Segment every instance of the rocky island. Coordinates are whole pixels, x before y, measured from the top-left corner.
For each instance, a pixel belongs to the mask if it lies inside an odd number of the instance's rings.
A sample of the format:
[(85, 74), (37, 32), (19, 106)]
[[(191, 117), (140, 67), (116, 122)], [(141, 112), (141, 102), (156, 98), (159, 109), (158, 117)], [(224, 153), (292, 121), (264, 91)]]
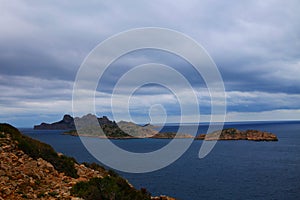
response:
[(251, 130), (241, 131), (234, 128), (227, 128), (229, 129), (224, 129), (221, 131), (217, 131), (207, 134), (202, 134), (198, 135), (195, 139), (198, 140), (206, 140), (210, 141), (215, 140), (241, 140), (260, 141), (278, 141), (278, 139), (276, 135), (274, 134), (262, 131), (255, 130)]
[[(63, 119), (57, 122), (51, 123), (44, 123), (44, 122), (39, 125), (34, 125), (34, 129), (37, 130), (72, 130), (76, 129), (74, 120), (78, 120), (81, 118), (74, 118), (71, 116), (67, 114), (63, 116)], [(104, 117), (97, 118), (100, 125), (105, 124), (114, 125), (115, 123), (114, 121), (110, 121), (106, 116), (102, 116)], [(85, 119), (88, 119), (94, 116), (94, 115), (89, 114), (83, 117), (85, 117)]]
[[(176, 138), (180, 139), (187, 138), (194, 138), (192, 135), (184, 133), (168, 132), (158, 132), (152, 124), (147, 124), (143, 126), (136, 124), (132, 122), (121, 121), (117, 123), (110, 120), (105, 116), (98, 118), (95, 115), (89, 114), (80, 118), (78, 117), (73, 118), (69, 115), (65, 115), (61, 121), (52, 123), (53, 124), (42, 123), (39, 125), (34, 126), (34, 129), (45, 129), (54, 130), (52, 129), (66, 130), (64, 134), (75, 136), (84, 136), (104, 138), (113, 139), (134, 139), (141, 138), (164, 139), (171, 139)], [(277, 135), (270, 133), (266, 132), (257, 130), (251, 130), (241, 131), (234, 128), (229, 128), (225, 129), (206, 134), (201, 134), (196, 136), (194, 140), (238, 140), (261, 141), (278, 141)], [(99, 124), (98, 127), (90, 123), (94, 120), (98, 120)], [(99, 125), (101, 126), (102, 130), (99, 130)], [(79, 127), (75, 127), (75, 123)]]
[[(35, 125), (34, 128), (36, 130), (65, 130), (64, 134), (75, 136), (83, 136), (103, 138), (114, 139), (126, 139), (149, 138), (154, 138), (167, 139), (174, 138), (176, 134), (171, 132), (167, 133), (160, 133), (150, 124), (142, 125), (138, 125), (132, 122), (121, 121), (117, 123), (110, 120), (105, 116), (99, 118), (92, 114), (88, 114), (81, 117), (76, 117), (74, 118), (69, 115), (64, 115), (63, 119), (59, 121), (50, 124), (46, 123), (42, 123), (39, 125)], [(193, 136), (186, 134), (178, 134), (175, 138), (192, 138)], [(96, 126), (90, 122), (97, 120), (103, 131), (99, 130), (99, 126)], [(74, 127), (76, 123), (78, 127)]]
[[(97, 118), (95, 115), (89, 114), (80, 118), (78, 117), (74, 118), (74, 122), (76, 122), (77, 127), (71, 130), (65, 131), (64, 134), (76, 136), (84, 136), (104, 138), (115, 139), (123, 139), (144, 138), (151, 137), (157, 133), (157, 131), (153, 129), (153, 127), (149, 125), (145, 126), (141, 126), (131, 122), (121, 121), (117, 123), (108, 119), (105, 115), (101, 118)], [(98, 124), (92, 123), (98, 120)], [(100, 130), (99, 124), (102, 128)]]

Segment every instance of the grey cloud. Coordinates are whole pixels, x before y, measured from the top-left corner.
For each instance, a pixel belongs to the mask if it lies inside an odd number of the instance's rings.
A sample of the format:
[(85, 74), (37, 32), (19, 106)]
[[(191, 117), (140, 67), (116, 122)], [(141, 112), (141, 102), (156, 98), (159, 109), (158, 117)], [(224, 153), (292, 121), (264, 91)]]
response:
[[(3, 107), (14, 107), (13, 102), (22, 101), (42, 102), (48, 100), (67, 100), (71, 98), (72, 82), (80, 65), (88, 53), (100, 42), (112, 35), (124, 30), (146, 26), (158, 26), (174, 29), (190, 36), (205, 47), (219, 68), (222, 75), (228, 92), (260, 92), (269, 94), (274, 98), (286, 93), (282, 102), (272, 102), (268, 104), (263, 104), (263, 99), (256, 97), (249, 102), (239, 101), (240, 96), (234, 96), (229, 107), (230, 111), (258, 111), (284, 108), (289, 109), (299, 109), (298, 99), (293, 96), (300, 94), (300, 81), (298, 77), (300, 66), (300, 17), (298, 10), (300, 6), (300, 2), (296, 0), (284, 1), (275, 0), (267, 1), (250, 1), (246, 2), (234, 1), (190, 1), (185, 3), (174, 1), (135, 1), (131, 2), (109, 1), (93, 1), (89, 2), (75, 1), (7, 1), (1, 3), (0, 11), (1, 15), (0, 22), (0, 81), (2, 94), (0, 98)], [(102, 91), (109, 93), (120, 76), (133, 66), (150, 62), (156, 62), (169, 65), (181, 72), (196, 88), (204, 88), (203, 79), (185, 61), (163, 53), (146, 52), (134, 53), (115, 62), (111, 69), (107, 71), (101, 83)], [(154, 95), (165, 93), (154, 87), (148, 87), (148, 94)], [(140, 95), (147, 94), (144, 90)], [(287, 105), (283, 102), (292, 102)], [(15, 91), (14, 94), (8, 91)]]

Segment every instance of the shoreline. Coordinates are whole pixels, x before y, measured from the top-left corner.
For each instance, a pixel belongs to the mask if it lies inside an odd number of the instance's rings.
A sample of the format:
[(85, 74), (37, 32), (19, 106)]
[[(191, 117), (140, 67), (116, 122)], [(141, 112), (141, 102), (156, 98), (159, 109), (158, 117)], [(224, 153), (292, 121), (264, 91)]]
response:
[(115, 136), (117, 137), (111, 136), (98, 136), (86, 134), (87, 135), (80, 135), (72, 133), (67, 133), (69, 132), (60, 133), (63, 135), (68, 135), (76, 137), (86, 137), (103, 139), (118, 140), (141, 139), (171, 139), (169, 140), (176, 139), (191, 139), (195, 140), (214, 141), (237, 141), (241, 140), (252, 141), (257, 141), (255, 142), (264, 141), (269, 142), (274, 141), (278, 141), (278, 139), (276, 135), (272, 133), (260, 131), (258, 130), (252, 130), (240, 131), (234, 128), (230, 128), (228, 129), (224, 129), (221, 131), (216, 131), (211, 133), (205, 134), (200, 134), (194, 137), (194, 136), (187, 134), (180, 135), (176, 137), (176, 133), (172, 133), (168, 132), (164, 133), (159, 133), (155, 136), (147, 137), (122, 136), (121, 137)]
[[(61, 134), (82, 137), (91, 137), (103, 139), (121, 140), (136, 139), (189, 139), (210, 141), (221, 140), (238, 140), (261, 141), (279, 141), (276, 135), (268, 132), (257, 130), (250, 130), (242, 131), (235, 128), (228, 128), (220, 130), (205, 134), (199, 134), (195, 136), (186, 133), (170, 132), (160, 132), (155, 130), (154, 126), (149, 123), (143, 126), (138, 125), (132, 122), (121, 121), (117, 123), (109, 119), (105, 116), (99, 118), (96, 116), (91, 114), (87, 114), (80, 118), (78, 117), (74, 118), (69, 115), (64, 115), (60, 121), (49, 124), (44, 122), (39, 125), (35, 125), (34, 128), (36, 130), (60, 130), (65, 131)], [(101, 130), (100, 128), (94, 124), (90, 124), (92, 120), (97, 120), (99, 125), (101, 126)], [(75, 125), (75, 122), (80, 125), (80, 131), (78, 132)]]
[(127, 136), (121, 137), (115, 137), (99, 136), (91, 135), (87, 134), (81, 135), (69, 134), (65, 132), (60, 134), (63, 135), (67, 135), (75, 137), (85, 137), (94, 138), (105, 139), (118, 140), (122, 140), (139, 139), (194, 139), (197, 138), (192, 136), (190, 137), (173, 137), (175, 138), (167, 137), (136, 137), (130, 136), (132, 137)]

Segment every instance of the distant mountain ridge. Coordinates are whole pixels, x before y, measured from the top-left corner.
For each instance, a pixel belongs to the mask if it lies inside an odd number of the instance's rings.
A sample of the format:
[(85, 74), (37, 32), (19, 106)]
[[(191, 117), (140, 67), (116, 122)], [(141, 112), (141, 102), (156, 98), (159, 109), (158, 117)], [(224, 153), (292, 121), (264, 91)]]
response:
[[(34, 129), (37, 130), (72, 130), (76, 129), (74, 120), (79, 119), (78, 117), (74, 118), (71, 116), (67, 114), (63, 116), (63, 119), (57, 122), (51, 123), (46, 123), (44, 122), (39, 125), (34, 125)], [(100, 125), (101, 124), (112, 124), (110, 125), (116, 124), (115, 122), (108, 119), (107, 116), (102, 116), (104, 117), (97, 118)], [(95, 117), (95, 115), (89, 114), (87, 115), (83, 116), (87, 118), (90, 117)]]
[[(76, 136), (84, 136), (104, 138), (115, 139), (122, 139), (145, 138), (161, 139), (186, 138), (193, 138), (197, 140), (239, 140), (262, 141), (278, 141), (277, 136), (271, 133), (266, 132), (257, 130), (251, 130), (241, 131), (234, 128), (230, 128), (216, 131), (211, 133), (205, 134), (200, 134), (195, 137), (189, 134), (173, 132), (161, 132), (157, 131), (153, 125), (149, 124), (142, 126), (136, 124), (132, 122), (121, 121), (117, 123), (110, 120), (105, 116), (98, 118), (94, 115), (88, 114), (81, 117), (76, 117), (74, 118), (69, 115), (65, 115), (61, 121), (55, 122), (51, 124), (43, 123), (39, 125), (34, 126), (34, 129), (41, 130), (66, 130), (64, 134)], [(101, 129), (99, 126), (100, 123)]]
[[(40, 130), (66, 130), (64, 134), (76, 136), (80, 135), (80, 136), (103, 137), (118, 139), (142, 138), (151, 137), (158, 133), (153, 126), (149, 124), (142, 126), (136, 124), (132, 122), (121, 121), (117, 123), (114, 121), (112, 121), (105, 116), (99, 118), (92, 114), (88, 114), (81, 117), (76, 117), (74, 118), (69, 115), (64, 115), (63, 119), (59, 121), (50, 124), (46, 123), (42, 123), (39, 125), (35, 125), (33, 129)], [(101, 130), (99, 127), (100, 124)], [(94, 123), (98, 121), (98, 123)]]

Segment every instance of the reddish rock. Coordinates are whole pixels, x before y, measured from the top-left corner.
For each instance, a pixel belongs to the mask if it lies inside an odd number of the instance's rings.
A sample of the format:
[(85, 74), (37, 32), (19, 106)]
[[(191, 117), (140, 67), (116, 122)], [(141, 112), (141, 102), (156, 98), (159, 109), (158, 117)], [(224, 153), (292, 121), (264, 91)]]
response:
[[(71, 196), (70, 191), (73, 185), (81, 181), (87, 181), (92, 178), (96, 177), (101, 178), (108, 175), (108, 172), (100, 167), (95, 169), (92, 169), (81, 164), (81, 165), (75, 163), (75, 167), (79, 178), (74, 178), (67, 176), (63, 173), (58, 172), (53, 166), (52, 164), (41, 158), (33, 159), (18, 148), (15, 141), (10, 136), (10, 134), (2, 132), (0, 140), (0, 200), (13, 199), (59, 199), (63, 200), (67, 199), (82, 200), (81, 198)], [(162, 196), (158, 199), (167, 200), (174, 200), (173, 198)]]

